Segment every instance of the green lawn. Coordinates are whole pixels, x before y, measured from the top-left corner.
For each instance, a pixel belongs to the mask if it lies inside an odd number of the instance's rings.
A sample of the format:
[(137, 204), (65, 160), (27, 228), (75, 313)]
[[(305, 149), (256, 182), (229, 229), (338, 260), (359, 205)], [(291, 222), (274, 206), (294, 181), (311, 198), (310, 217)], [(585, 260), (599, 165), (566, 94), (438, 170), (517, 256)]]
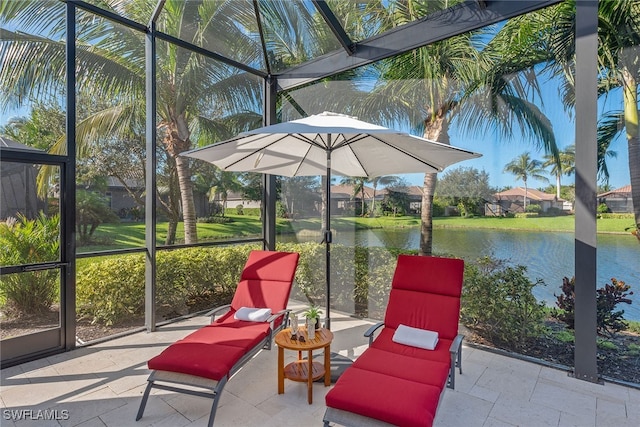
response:
[[(475, 228), (543, 231), (573, 231), (575, 219), (572, 215), (555, 217), (519, 218), (482, 217), (469, 218), (455, 217), (444, 217), (434, 218), (434, 228)], [(95, 237), (99, 243), (93, 245), (80, 247), (78, 252), (88, 252), (115, 249), (144, 247), (145, 235), (144, 223), (119, 223), (117, 224), (103, 224), (96, 230)], [(200, 241), (206, 241), (248, 237), (261, 237), (261, 222), (259, 217), (227, 214), (234, 221), (227, 224), (198, 223), (198, 236)], [(401, 217), (381, 217), (371, 218), (349, 217), (332, 217), (331, 228), (338, 230), (347, 230), (377, 228), (394, 228), (417, 227), (421, 224), (418, 216), (403, 216)], [(302, 230), (311, 230), (317, 232), (321, 229), (320, 218), (293, 220), (277, 219), (277, 233), (289, 233)], [(605, 218), (597, 220), (598, 232), (611, 233), (628, 233), (625, 229), (633, 223), (633, 219)], [(167, 229), (167, 223), (158, 223), (156, 243), (164, 246)], [(177, 231), (177, 240), (183, 239), (184, 234), (181, 222)]]

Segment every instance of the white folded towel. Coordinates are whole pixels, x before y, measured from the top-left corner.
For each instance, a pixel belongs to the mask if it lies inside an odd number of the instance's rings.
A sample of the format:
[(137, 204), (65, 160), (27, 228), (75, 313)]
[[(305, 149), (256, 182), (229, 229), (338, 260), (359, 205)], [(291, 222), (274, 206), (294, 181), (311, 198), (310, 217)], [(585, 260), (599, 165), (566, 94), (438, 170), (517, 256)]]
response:
[(430, 350), (434, 350), (438, 341), (438, 333), (434, 331), (419, 329), (400, 324), (396, 330), (392, 339), (395, 342), (406, 345)]
[(250, 321), (257, 322), (265, 322), (271, 315), (272, 311), (268, 308), (260, 308), (242, 307), (237, 310), (233, 317), (237, 320)]

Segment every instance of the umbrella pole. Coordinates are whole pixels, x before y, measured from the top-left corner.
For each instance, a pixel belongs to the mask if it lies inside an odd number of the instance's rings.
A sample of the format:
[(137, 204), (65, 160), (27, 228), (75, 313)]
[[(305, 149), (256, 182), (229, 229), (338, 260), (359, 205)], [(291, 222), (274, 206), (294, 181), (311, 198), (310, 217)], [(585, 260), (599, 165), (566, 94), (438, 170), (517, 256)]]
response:
[[(326, 212), (325, 219), (325, 228), (324, 237), (326, 248), (326, 269), (325, 273), (326, 279), (326, 308), (325, 327), (330, 330), (330, 302), (331, 298), (330, 273), (330, 257), (332, 237), (330, 226), (331, 204), (331, 152), (329, 147), (326, 152), (327, 156), (326, 189), (326, 195), (327, 203), (325, 208)], [(328, 140), (328, 146), (331, 147), (331, 136), (329, 133)]]

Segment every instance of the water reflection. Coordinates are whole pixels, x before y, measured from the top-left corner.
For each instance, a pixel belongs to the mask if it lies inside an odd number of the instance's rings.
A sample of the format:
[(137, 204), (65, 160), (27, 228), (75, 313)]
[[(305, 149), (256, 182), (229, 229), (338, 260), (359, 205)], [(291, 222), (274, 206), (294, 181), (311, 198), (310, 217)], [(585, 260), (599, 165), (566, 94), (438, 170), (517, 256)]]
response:
[[(483, 256), (491, 256), (506, 260), (514, 265), (525, 265), (531, 280), (542, 279), (547, 286), (539, 286), (534, 289), (534, 295), (548, 305), (554, 306), (556, 300), (554, 293), (559, 294), (563, 276), (572, 277), (575, 273), (574, 233), (468, 229), (434, 229), (433, 241), (435, 254), (459, 256), (469, 262)], [(613, 277), (626, 282), (634, 293), (630, 298), (634, 301), (631, 305), (623, 304), (617, 308), (625, 310), (625, 318), (640, 321), (640, 246), (633, 235), (620, 235), (598, 234), (597, 287), (603, 287)], [(403, 229), (381, 229), (337, 232), (334, 236), (334, 243), (350, 246), (356, 245), (400, 248), (405, 250), (418, 249), (420, 240), (420, 228), (407, 228)], [(315, 241), (314, 237), (306, 239), (298, 237), (298, 241)]]

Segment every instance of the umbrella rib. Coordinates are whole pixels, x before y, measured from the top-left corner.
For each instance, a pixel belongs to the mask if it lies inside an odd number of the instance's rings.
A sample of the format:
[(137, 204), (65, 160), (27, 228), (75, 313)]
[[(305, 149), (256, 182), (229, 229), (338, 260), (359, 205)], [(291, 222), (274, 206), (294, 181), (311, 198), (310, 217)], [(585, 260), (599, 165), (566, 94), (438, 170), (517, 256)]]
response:
[(291, 176), (297, 176), (297, 174), (308, 155), (311, 149), (311, 145), (309, 145), (307, 150), (305, 154), (301, 158), (301, 159), (296, 168), (293, 175)]
[(363, 172), (364, 172), (366, 177), (370, 177), (366, 167), (362, 163), (356, 153), (351, 149), (350, 144), (358, 141), (368, 136), (363, 134), (358, 134), (348, 139), (344, 134), (341, 133), (342, 137), (343, 137), (342, 141), (329, 149), (331, 153), (332, 152), (337, 149), (344, 147), (345, 149), (349, 149), (355, 159)]
[[(245, 156), (231, 163), (224, 168), (225, 172), (229, 167), (231, 167), (245, 160), (255, 154), (262, 151), (279, 142), (286, 137), (287, 137), (287, 135), (283, 135), (282, 137), (262, 147), (258, 150), (253, 151)], [(252, 142), (263, 138), (267, 136), (265, 135), (255, 135), (259, 137), (251, 141)]]
[[(444, 170), (444, 168), (433, 164), (416, 156), (411, 153), (383, 140), (372, 134), (369, 134), (368, 136), (395, 150), (400, 152), (407, 156), (420, 162), (438, 171)], [(462, 152), (471, 153), (470, 151), (464, 150), (457, 147), (451, 146), (447, 144), (437, 143), (440, 145), (444, 145), (449, 148), (457, 150)], [(344, 145), (350, 145), (363, 138), (358, 139), (352, 139), (345, 142)]]

